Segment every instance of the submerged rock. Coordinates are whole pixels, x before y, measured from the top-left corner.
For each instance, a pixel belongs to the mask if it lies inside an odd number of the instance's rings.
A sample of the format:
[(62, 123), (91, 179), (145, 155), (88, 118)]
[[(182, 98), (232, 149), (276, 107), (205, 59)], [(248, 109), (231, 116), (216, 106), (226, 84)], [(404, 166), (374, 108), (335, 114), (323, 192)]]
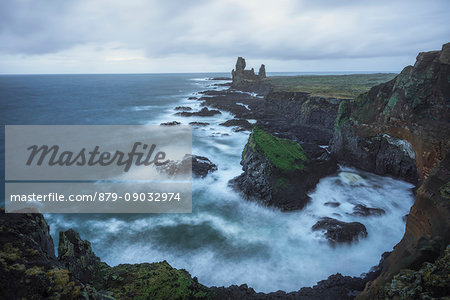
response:
[(174, 108), (174, 110), (189, 111), (193, 110), (192, 109), (191, 107), (185, 106), (178, 106)]
[(194, 112), (186, 112), (186, 111), (175, 113), (178, 115), (184, 116), (186, 117), (195, 116), (199, 116), (204, 117), (213, 116), (222, 113), (218, 110), (210, 110), (206, 107), (203, 107), (200, 111)]
[(340, 205), (340, 203), (338, 202), (327, 202), (323, 204), (326, 206), (335, 207), (339, 207)]
[(361, 204), (358, 204), (354, 206), (352, 215), (360, 216), (364, 216), (365, 217), (375, 215), (375, 216), (379, 216), (385, 214), (385, 212), (383, 209), (379, 208), (371, 208)]
[(367, 236), (367, 232), (366, 227), (362, 224), (358, 222), (353, 222), (349, 223), (326, 217), (320, 220), (312, 227), (313, 231), (322, 230), (326, 230), (325, 235), (327, 239), (331, 242), (336, 243), (350, 243), (359, 239)]
[(162, 126), (174, 126), (182, 124), (180, 123), (182, 122), (174, 121), (170, 121), (172, 122), (167, 122), (159, 124)]
[(204, 122), (190, 122), (189, 125), (194, 126), (205, 126), (210, 125), (210, 123)]
[(192, 176), (197, 177), (205, 178), (208, 174), (217, 170), (217, 166), (208, 159), (208, 158), (201, 156), (186, 154), (181, 161), (169, 161), (157, 167), (159, 171), (168, 174), (169, 176), (173, 176), (185, 174), (189, 174), (192, 169)]
[(248, 200), (255, 200), (269, 206), (274, 206), (284, 210), (294, 210), (303, 208), (309, 200), (307, 192), (315, 187), (319, 179), (336, 171), (337, 167), (336, 163), (323, 148), (308, 146), (306, 150), (295, 141), (279, 138), (267, 132), (262, 127), (255, 127), (252, 132), (242, 154), (241, 164), (244, 172), (239, 176), (230, 181), (231, 185), (243, 193)]

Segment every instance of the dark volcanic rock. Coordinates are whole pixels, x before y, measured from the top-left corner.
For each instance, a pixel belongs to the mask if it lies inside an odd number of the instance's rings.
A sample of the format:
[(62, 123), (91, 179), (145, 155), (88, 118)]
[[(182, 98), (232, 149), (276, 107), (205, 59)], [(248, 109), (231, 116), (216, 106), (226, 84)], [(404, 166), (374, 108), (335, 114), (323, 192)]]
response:
[(202, 177), (202, 178), (207, 176), (208, 174), (213, 172), (217, 170), (217, 166), (213, 163), (207, 158), (202, 156), (193, 155), (191, 156), (192, 164), (192, 171), (195, 176)]
[(270, 85), (265, 81), (266, 75), (265, 66), (261, 65), (259, 74), (256, 75), (253, 68), (250, 70), (245, 70), (246, 64), (245, 59), (239, 56), (236, 63), (235, 69), (232, 70), (232, 87), (244, 91), (258, 91), (261, 93), (267, 93), (270, 89)]
[(172, 122), (167, 122), (159, 124), (162, 126), (173, 126), (180, 125), (181, 123), (177, 121), (170, 121)]
[(194, 126), (205, 126), (210, 125), (210, 123), (204, 122), (190, 122), (189, 125)]
[(367, 207), (361, 204), (356, 204), (358, 205), (354, 206), (352, 215), (363, 216), (373, 216), (371, 215), (379, 216), (385, 214), (385, 212), (383, 209), (377, 208), (373, 208)]
[(192, 97), (188, 97), (188, 100), (196, 100), (199, 98), (195, 97), (191, 96)]
[(200, 111), (196, 112), (184, 112), (186, 111), (175, 113), (178, 115), (184, 116), (186, 117), (195, 116), (199, 116), (204, 117), (213, 116), (219, 114), (221, 114), (221, 112), (217, 110), (210, 110), (206, 107), (203, 107)]
[(331, 242), (341, 243), (345, 242), (349, 243), (353, 241), (357, 240), (361, 237), (367, 237), (367, 231), (364, 225), (358, 222), (353, 222), (349, 223), (343, 222), (332, 218), (323, 218), (315, 224), (312, 228), (314, 231), (321, 230), (326, 230), (325, 237)]
[(323, 204), (326, 206), (335, 207), (339, 207), (340, 205), (340, 203), (338, 202), (327, 202)]
[(337, 116), (339, 103), (344, 100), (330, 98), (314, 97), (307, 93), (297, 92), (272, 91), (264, 98), (264, 115), (263, 120), (268, 120), (262, 124), (272, 131), (289, 134), (292, 139), (297, 139), (306, 142), (312, 142), (321, 145), (327, 145), (332, 137), (334, 129), (334, 122)]
[(449, 244), (439, 259), (432, 263), (424, 263), (421, 268), (417, 270), (405, 269), (401, 270), (398, 274), (393, 277), (392, 281), (385, 285), (380, 294), (385, 299), (447, 299), (450, 294), (450, 278), (449, 274), (450, 266), (450, 246)]
[(208, 159), (208, 158), (201, 156), (186, 154), (181, 161), (169, 161), (162, 165), (157, 167), (159, 171), (167, 174), (171, 176), (186, 174), (188, 174), (192, 171), (192, 176), (204, 178), (207, 174), (211, 173), (217, 170), (217, 166)]
[(223, 300), (238, 299), (263, 300), (279, 300), (283, 299), (296, 300), (350, 300), (362, 290), (367, 280), (364, 278), (345, 276), (338, 273), (337, 274), (329, 276), (328, 279), (320, 281), (314, 287), (306, 287), (294, 292), (287, 293), (283, 291), (279, 291), (265, 294), (256, 292), (245, 284), (241, 285), (242, 286), (233, 285), (229, 287), (213, 287), (211, 288), (213, 299)]
[(443, 159), (450, 145), (450, 127), (448, 122), (450, 113), (450, 107), (448, 103), (450, 96), (450, 87), (449, 80), (450, 64), (445, 58), (450, 51), (450, 43), (443, 45), (442, 51), (435, 51), (419, 54), (415, 65), (406, 67), (399, 75), (389, 82), (373, 87), (369, 92), (359, 95), (355, 100), (341, 103), (336, 121), (336, 127), (331, 147), (332, 151), (340, 161), (353, 165), (359, 168), (380, 174), (387, 174), (402, 178), (412, 182), (425, 179), (433, 168)]
[(59, 233), (58, 259), (61, 264), (70, 271), (73, 276), (84, 283), (92, 283), (96, 280), (102, 280), (101, 276), (102, 270), (108, 267), (105, 263), (102, 263), (98, 257), (93, 252), (89, 241), (82, 240), (77, 232), (70, 228), (69, 230)]
[(373, 299), (382, 294), (384, 286), (393, 279), (394, 275), (398, 273), (403, 269), (409, 269), (416, 270), (420, 268), (423, 263), (428, 262), (433, 263), (444, 251), (446, 246), (450, 244), (450, 210), (449, 202), (450, 198), (444, 191), (450, 187), (450, 158), (448, 155), (431, 173), (422, 185), (417, 191), (417, 198), (408, 215), (406, 225), (406, 231), (404, 236), (400, 242), (395, 246), (394, 250), (384, 263), (380, 276), (370, 283), (365, 290), (359, 297), (359, 299)]
[(191, 107), (185, 106), (178, 106), (174, 108), (174, 110), (189, 111), (193, 110), (192, 109)]
[(4, 209), (0, 207), (0, 299), (107, 299), (107, 295), (96, 291), (93, 287), (80, 282), (73, 277), (68, 270), (63, 268), (55, 256), (53, 241), (49, 233), (49, 227), (41, 214), (5, 214)]
[(305, 149), (296, 142), (279, 138), (265, 131), (259, 127), (255, 127), (252, 132), (242, 154), (241, 163), (244, 173), (230, 181), (230, 185), (243, 192), (247, 199), (259, 201), (265, 205), (278, 207), (283, 210), (294, 210), (303, 208), (309, 200), (307, 192), (315, 187), (321, 177), (334, 173), (337, 169), (336, 163), (325, 150), (315, 145), (305, 145)]
[(246, 120), (244, 119), (231, 119), (233, 120), (228, 120), (225, 122), (218, 124), (220, 125), (228, 127), (239, 127), (239, 129), (235, 131), (251, 130), (253, 127), (253, 125)]
[(258, 77), (261, 79), (266, 78), (266, 75), (265, 66), (263, 63), (260, 67), (258, 74)]
[(211, 295), (209, 289), (198, 283), (197, 278), (192, 278), (187, 271), (174, 269), (167, 262), (136, 264), (123, 264), (113, 267), (101, 262), (93, 252), (88, 241), (83, 241), (75, 231), (69, 230), (60, 234), (59, 260), (55, 257), (53, 242), (49, 233), (49, 227), (41, 214), (5, 214), (4, 209), (0, 207), (0, 299), (85, 299), (104, 300), (141, 298), (146, 299), (210, 299)]
[[(264, 114), (264, 103), (263, 99), (251, 95), (247, 93), (244, 93), (231, 90), (224, 91), (217, 92), (214, 97), (203, 97), (199, 100), (203, 101), (201, 105), (212, 107), (223, 110), (228, 111), (234, 114), (236, 118), (247, 119), (261, 119)], [(248, 110), (245, 106), (236, 103), (241, 103), (249, 106), (250, 110)]]
[[(449, 110), (450, 88), (449, 80), (450, 76), (450, 43), (443, 45), (442, 51), (435, 51), (418, 54), (415, 66), (408, 66), (395, 78), (391, 81), (373, 88), (367, 93), (361, 95), (341, 108), (336, 124), (336, 128), (332, 149), (340, 159), (352, 162), (358, 166), (358, 158), (363, 157), (362, 152), (373, 153), (371, 149), (365, 149), (361, 147), (366, 141), (370, 141), (374, 137), (386, 134), (395, 139), (408, 142), (414, 153), (414, 160), (417, 167), (417, 176), (423, 183), (417, 190), (417, 198), (407, 217), (405, 234), (392, 253), (386, 260), (379, 277), (367, 285), (365, 290), (359, 295), (357, 299), (373, 299), (382, 297), (385, 286), (403, 269), (418, 270), (424, 262), (433, 263), (444, 252), (445, 248), (450, 242), (450, 198), (445, 191), (450, 184), (450, 158), (449, 154), (450, 142)], [(416, 277), (420, 290), (426, 291), (425, 282)], [(404, 178), (405, 172), (401, 170), (400, 174), (391, 174)], [(419, 297), (431, 297), (425, 293)], [(396, 278), (398, 283), (404, 279)], [(397, 152), (402, 155), (403, 150)]]

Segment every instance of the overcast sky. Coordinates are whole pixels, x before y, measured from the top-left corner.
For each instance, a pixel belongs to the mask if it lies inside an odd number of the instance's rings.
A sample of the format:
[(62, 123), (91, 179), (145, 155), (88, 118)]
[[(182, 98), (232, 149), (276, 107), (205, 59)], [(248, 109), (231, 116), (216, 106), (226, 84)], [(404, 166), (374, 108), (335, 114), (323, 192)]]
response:
[(248, 67), (257, 67), (264, 62), (268, 71), (399, 71), (405, 66), (413, 63), (418, 52), (441, 49), (442, 44), (450, 41), (450, 0), (405, 1), (317, 0), (191, 0), (69, 0), (0, 0), (0, 73), (128, 73), (230, 71), (234, 66), (237, 55), (246, 57)]

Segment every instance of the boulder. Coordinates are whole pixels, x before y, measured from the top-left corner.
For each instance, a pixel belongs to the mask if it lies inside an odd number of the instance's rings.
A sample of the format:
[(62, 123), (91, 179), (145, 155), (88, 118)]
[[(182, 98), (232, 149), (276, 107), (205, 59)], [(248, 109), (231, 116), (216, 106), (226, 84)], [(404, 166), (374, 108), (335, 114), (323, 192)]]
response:
[(320, 220), (312, 227), (313, 231), (321, 230), (325, 230), (325, 235), (328, 240), (333, 243), (350, 243), (359, 239), (367, 236), (367, 232), (366, 227), (362, 224), (358, 222), (353, 222), (349, 223), (326, 217)]
[(326, 206), (335, 207), (339, 207), (340, 205), (340, 203), (338, 202), (327, 202), (323, 204)]
[(363, 217), (372, 216), (379, 216), (385, 214), (385, 212), (383, 209), (379, 208), (371, 208), (361, 204), (356, 204), (353, 209), (353, 213), (351, 213), (351, 215), (360, 216), (365, 216)]

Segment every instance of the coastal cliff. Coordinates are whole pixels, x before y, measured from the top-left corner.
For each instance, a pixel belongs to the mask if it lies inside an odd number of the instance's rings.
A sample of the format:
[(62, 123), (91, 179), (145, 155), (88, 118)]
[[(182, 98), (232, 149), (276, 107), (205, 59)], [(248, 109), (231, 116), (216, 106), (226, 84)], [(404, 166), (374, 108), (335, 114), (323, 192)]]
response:
[(441, 51), (420, 53), (414, 66), (408, 66), (393, 80), (375, 87), (368, 92), (359, 96), (354, 100), (341, 103), (335, 125), (335, 131), (331, 145), (332, 152), (340, 162), (346, 163), (375, 173), (403, 178), (409, 181), (422, 183), (417, 192), (417, 198), (408, 216), (405, 235), (385, 262), (380, 276), (374, 281), (368, 284), (364, 292), (357, 297), (361, 299), (371, 299), (384, 296), (384, 288), (401, 269), (418, 270), (425, 261), (432, 263), (439, 257), (450, 242), (450, 209), (448, 192), (450, 179), (450, 159), (448, 155), (450, 144), (449, 108), (450, 94), (449, 76), (450, 72), (450, 44), (444, 44)]
[(449, 108), (450, 90), (449, 78), (450, 66), (450, 44), (445, 44), (440, 51), (420, 53), (414, 66), (408, 66), (396, 77), (390, 81), (372, 88), (369, 92), (360, 95), (354, 100), (341, 102), (335, 125), (335, 131), (331, 146), (331, 150), (340, 162), (346, 163), (362, 169), (384, 175), (393, 175), (413, 182), (426, 179), (432, 170), (445, 156), (450, 144)]
[(264, 99), (264, 115), (263, 122), (264, 126), (269, 128), (273, 131), (285, 134), (288, 137), (306, 142), (311, 142), (320, 145), (328, 145), (330, 139), (332, 138), (334, 129), (334, 123), (337, 116), (339, 103), (344, 100), (338, 99), (312, 96), (308, 93), (299, 92), (271, 91)]
[(92, 250), (90, 243), (81, 239), (80, 235), (71, 229), (60, 233), (58, 250), (59, 256), (55, 255), (54, 244), (49, 232), (49, 227), (41, 214), (5, 214), (4, 209), (0, 209), (0, 239), (2, 247), (0, 251), (0, 298), (5, 299), (132, 299), (210, 299), (212, 294), (206, 287), (198, 283), (196, 277), (192, 278), (187, 271), (173, 268), (166, 262), (136, 264), (132, 265), (124, 264), (112, 267), (101, 261)]

